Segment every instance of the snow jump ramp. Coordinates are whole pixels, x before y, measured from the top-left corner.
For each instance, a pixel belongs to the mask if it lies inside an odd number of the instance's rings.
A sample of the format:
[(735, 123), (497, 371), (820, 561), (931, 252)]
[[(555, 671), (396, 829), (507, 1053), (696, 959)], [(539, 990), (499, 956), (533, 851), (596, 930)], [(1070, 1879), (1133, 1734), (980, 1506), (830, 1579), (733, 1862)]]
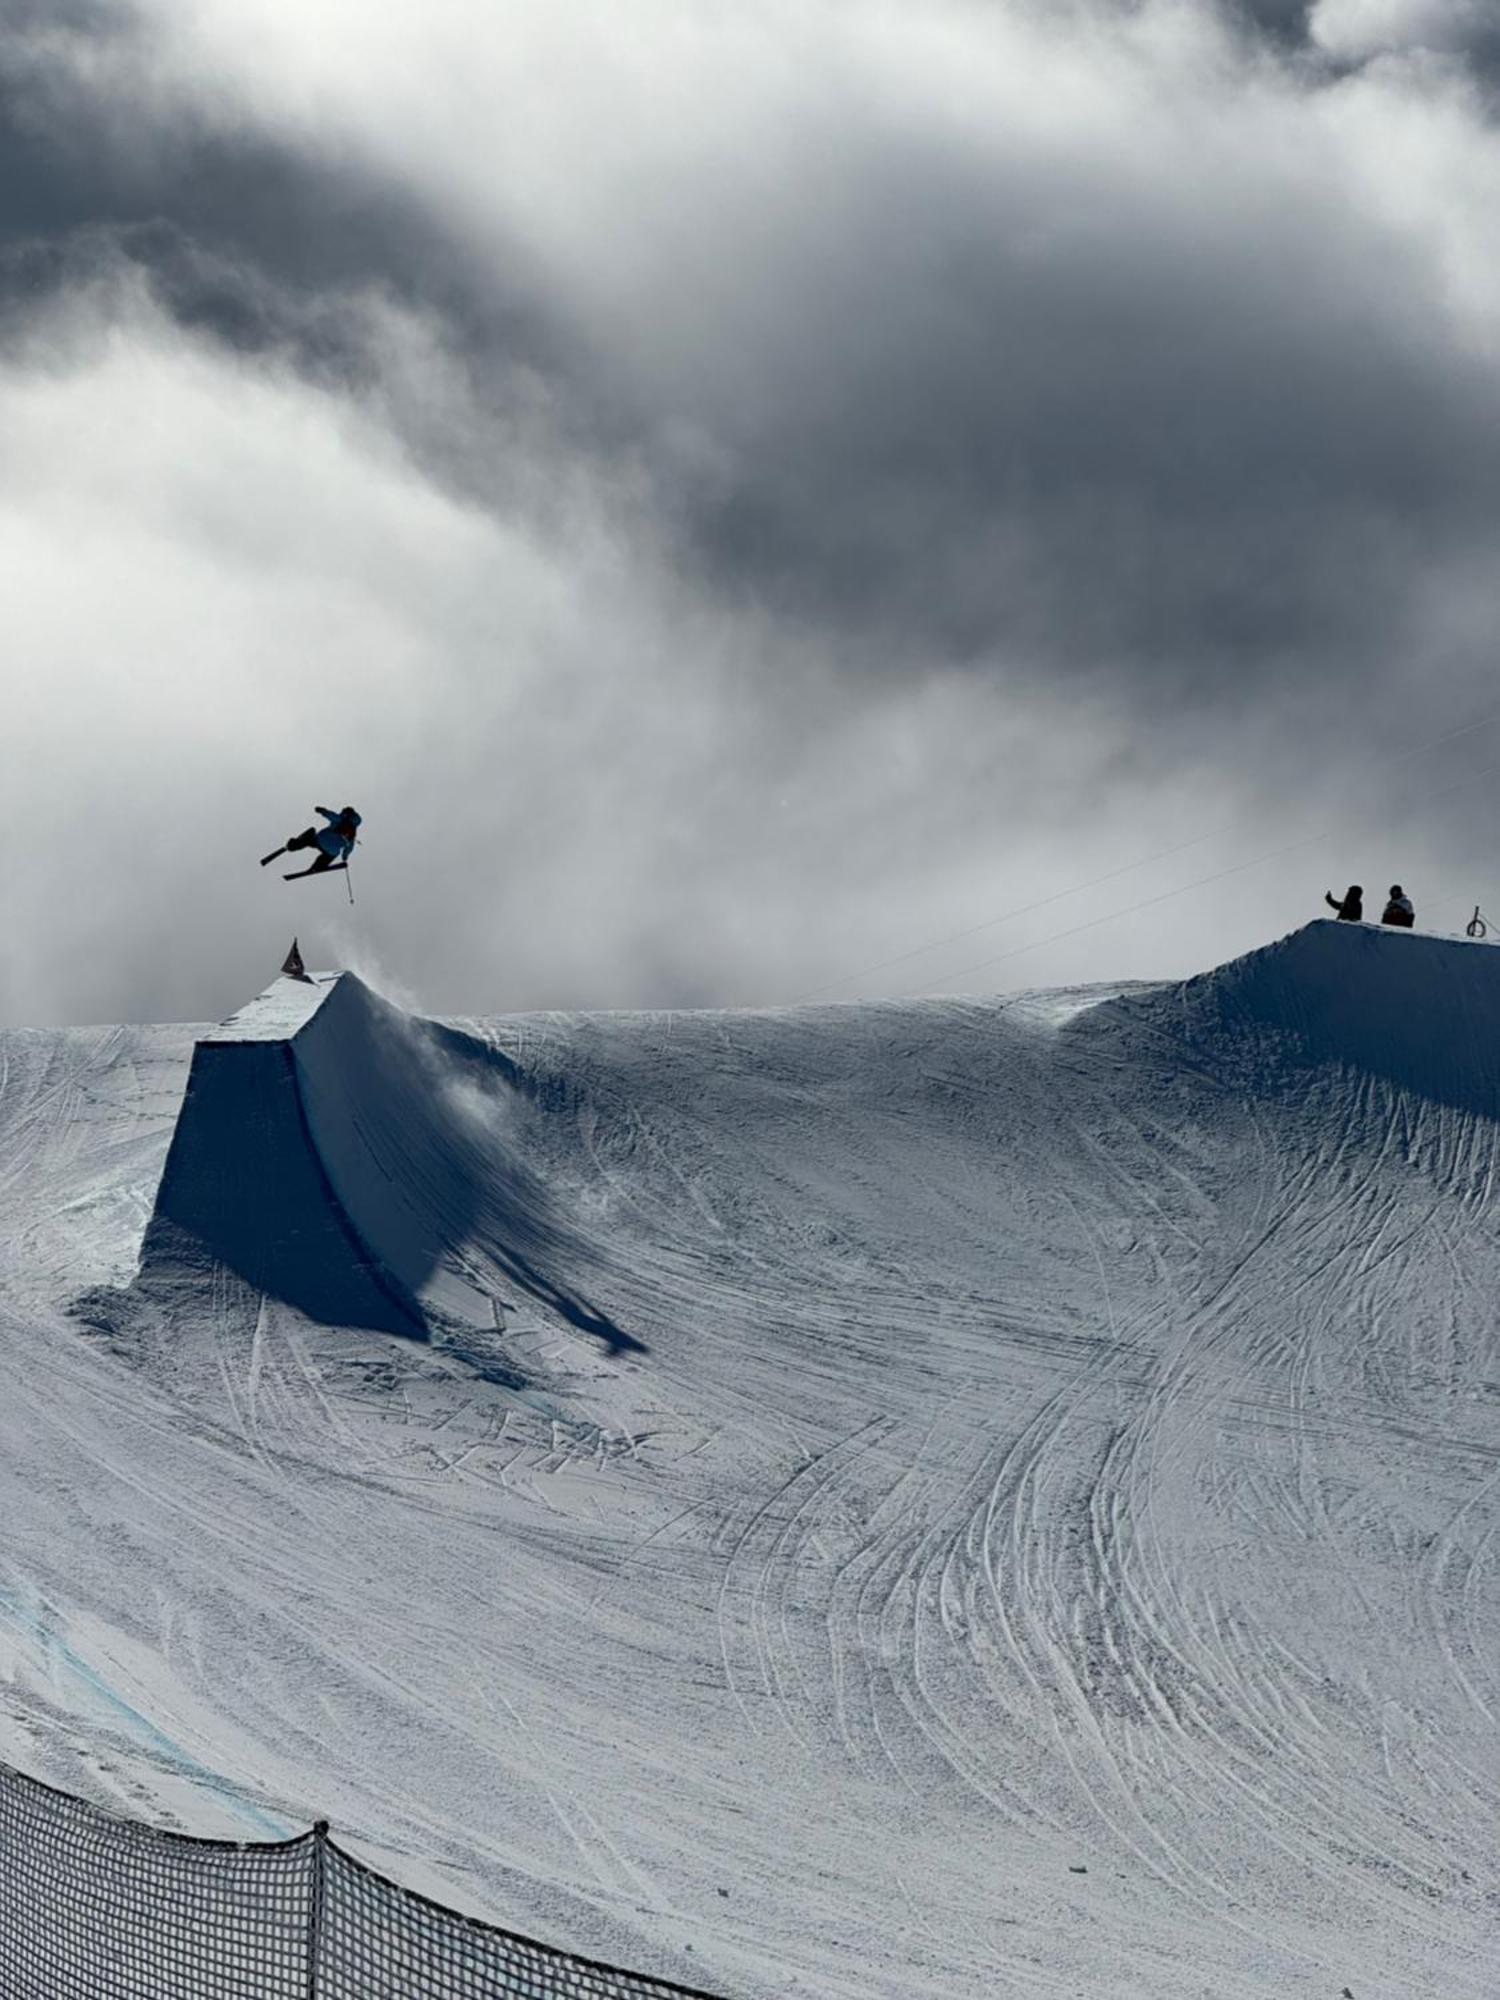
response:
[(1282, 939), (1175, 987), (1119, 1003), (1123, 1013), (1148, 1015), (1187, 1034), (1187, 1039), (1212, 1057), (1229, 1059), (1252, 1089), (1270, 1091), (1314, 1067), (1330, 1064), (1353, 1069), (1476, 1117), (1500, 1118), (1500, 962), (1493, 944), (1320, 918)]
[(219, 1268), (327, 1323), (422, 1336), (436, 1319), (493, 1327), (490, 1295), (461, 1267), (486, 1187), (494, 1181), (494, 1134), (456, 1103), (438, 1030), (391, 1007), (350, 972), (282, 979), (195, 1045), (189, 1078), (143, 1244), (137, 1286), (147, 1291), (211, 1278)]

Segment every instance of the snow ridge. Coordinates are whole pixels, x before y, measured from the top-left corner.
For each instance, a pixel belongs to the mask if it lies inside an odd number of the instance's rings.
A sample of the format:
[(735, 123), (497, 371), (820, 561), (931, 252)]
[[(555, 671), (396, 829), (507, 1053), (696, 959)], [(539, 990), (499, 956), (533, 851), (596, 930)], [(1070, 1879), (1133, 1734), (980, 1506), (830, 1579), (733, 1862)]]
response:
[(1296, 1069), (1321, 1062), (1342, 1063), (1472, 1115), (1488, 1118), (1500, 1116), (1500, 964), (1496, 945), (1320, 919), (1274, 944), (1187, 982), (1181, 990), (1181, 1008), (1201, 1046), (1228, 1054), (1253, 1029), (1274, 1040), (1276, 1059)]

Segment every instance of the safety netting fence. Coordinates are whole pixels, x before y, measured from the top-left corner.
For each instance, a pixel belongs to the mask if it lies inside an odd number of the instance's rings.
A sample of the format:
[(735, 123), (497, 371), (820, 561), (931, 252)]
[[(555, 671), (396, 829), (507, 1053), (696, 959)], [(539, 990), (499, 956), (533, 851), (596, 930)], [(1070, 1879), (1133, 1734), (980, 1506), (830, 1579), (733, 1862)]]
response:
[(6, 2000), (713, 2000), (700, 1991), (600, 1964), (463, 1916), (398, 1885), (354, 1858), (330, 1839), (326, 1822), (286, 1842), (242, 1843), (192, 1838), (124, 1819), (0, 1764), (0, 1992)]

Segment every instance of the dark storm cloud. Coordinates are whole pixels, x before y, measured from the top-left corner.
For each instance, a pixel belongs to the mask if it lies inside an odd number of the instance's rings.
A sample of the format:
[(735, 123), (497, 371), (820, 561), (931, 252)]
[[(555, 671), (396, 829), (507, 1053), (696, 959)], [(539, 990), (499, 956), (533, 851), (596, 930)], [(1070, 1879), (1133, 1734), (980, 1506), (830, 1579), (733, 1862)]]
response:
[[(1079, 191), (974, 189), (918, 160), (869, 175), (863, 256), (803, 294), (768, 396), (738, 411), (719, 405), (694, 412), (735, 439), (734, 488), (696, 502), (704, 549), (725, 588), (747, 587), (910, 657), (930, 638), (944, 657), (1125, 665), (1175, 691), (1216, 665), (1305, 671), (1313, 660), (1341, 675), (1394, 621), (1413, 566), (1478, 546), (1500, 526), (1500, 475), (1489, 441), (1500, 404), (1488, 366), (1451, 351), (1430, 318), (1420, 269), (1401, 275), (1402, 250), (1354, 227), (1340, 244), (1328, 217), (1280, 213), (1274, 194), (1218, 233), (1214, 198), (1153, 220), (1117, 214), (1100, 188), (1097, 227), (1081, 231), (1066, 213)], [(828, 365), (802, 370), (795, 346), (809, 337)]]
[(1289, 40), (1305, 40), (1309, 0), (1238, 0), (1233, 12), (1234, 16), (1263, 30)]
[[(435, 319), (468, 374), (474, 426), (436, 435), (399, 395), (388, 411), (428, 470), (470, 496), (507, 504), (506, 462), (490, 436), (507, 422), (518, 373), (544, 385), (548, 424), (568, 450), (630, 469), (701, 587), (822, 637), (829, 659), (873, 675), (949, 665), (1019, 677), (1100, 672), (1153, 705), (1226, 698), (1280, 677), (1341, 687), (1379, 673), (1382, 648), (1404, 642), (1413, 578), (1471, 560), (1500, 527), (1500, 477), (1486, 439), (1500, 411), (1492, 370), (1436, 320), (1427, 246), (1362, 215), (1342, 190), (1255, 160), (1215, 158), (1208, 126), (1199, 185), (1175, 183), (1187, 156), (1154, 160), (1147, 130), (1136, 186), (1117, 187), (1121, 157), (965, 146), (943, 129), (854, 119), (831, 155), (824, 134), (783, 130), (777, 142), (808, 151), (805, 181), (752, 218), (758, 247), (737, 284), (745, 326), (700, 313), (692, 268), (674, 270), (659, 309), (677, 322), (655, 355), (612, 353), (613, 331), (554, 289), (513, 239), (481, 252), (445, 225), (432, 201), (335, 146), (317, 151), (148, 93), (121, 103), (119, 77), (151, 74), (149, 33), (127, 13), (91, 6), (60, 21), (33, 8), (16, 17), (3, 70), (4, 289), (14, 313), (109, 269), (139, 269), (176, 320), (244, 351), (277, 351), (311, 377), (378, 387), (364, 304), (371, 288)], [(1283, 41), (1305, 27), (1305, 9), (1264, 0), (1240, 13)], [(710, 214), (692, 248), (732, 269), (744, 254), (730, 215), (718, 241)], [(113, 44), (116, 68), (69, 60), (83, 42)]]
[[(1485, 708), (1500, 595), (1498, 132), (1475, 81), (1488, 40), (1470, 9), (1438, 53), (1400, 36), (1403, 0), (1196, 8), (1182, 0), (848, 0), (696, 10), (638, 0), (624, 37), (604, 0), (516, 0), (501, 27), (478, 0), (398, 0), (357, 20), (352, 1), (222, 0), (58, 7), (10, 5), (0, 43), (0, 386), (11, 619), (27, 629), (29, 769), (0, 787), (19, 828), (64, 784), (106, 796), (123, 834), (43, 971), (17, 971), (12, 1010), (194, 1012), (162, 969), (178, 919), (161, 797), (192, 818), (238, 811), (231, 844), (253, 858), (191, 947), (218, 1003), (237, 996), (285, 911), (252, 860), (338, 769), (385, 836), (379, 949), (453, 1004), (783, 997), (994, 910), (993, 880), (1022, 902), (1174, 840), (1246, 786), (1273, 829), (1316, 768), (1365, 764), (1435, 712), (1434, 731)], [(63, 927), (51, 876), (11, 888), (6, 928)], [(410, 831), (441, 841), (456, 887), (406, 852)], [(1103, 937), (1100, 973), (1157, 969), (1149, 936), (1125, 965)]]
[[(371, 220), (367, 203), (341, 203), (338, 186), (251, 134), (227, 136), (181, 124), (164, 127), (145, 102), (132, 106), (111, 93), (148, 59), (141, 28), (123, 10), (100, 5), (52, 7), (10, 6), (0, 41), (0, 309), (11, 329), (48, 313), (67, 293), (130, 269), (146, 274), (166, 307), (182, 321), (246, 350), (280, 343), (308, 326), (307, 282), (324, 293), (369, 269), (362, 251)], [(106, 52), (118, 61), (101, 69), (81, 58)]]
[(1399, 673), (1413, 639), (1414, 584), (1477, 563), (1500, 531), (1500, 477), (1491, 447), (1500, 399), (1487, 355), (1454, 340), (1431, 244), (1367, 212), (1312, 160), (1289, 172), (1269, 149), (1287, 134), (1267, 129), (1265, 156), (1221, 156), (1206, 125), (1201, 158), (1150, 160), (1153, 135), (1143, 128), (1138, 184), (1114, 184), (1127, 155), (1052, 161), (974, 157), (938, 131), (880, 135), (812, 180), (767, 296), (747, 297), (761, 350), (755, 367), (719, 366), (715, 347), (658, 392), (727, 448), (731, 474), (678, 495), (717, 587), (816, 622), (875, 670), (937, 660), (1018, 675), (1097, 670), (1145, 704), (1262, 700), (1276, 684), (1322, 682), (1334, 697)]
[(1285, 49), (1300, 49), (1337, 68), (1355, 68), (1372, 57), (1398, 50), (1451, 58), (1487, 90), (1500, 82), (1500, 21), (1490, 0), (1320, 0), (1235, 0), (1234, 16)]
[(579, 370), (573, 340), (524, 277), (522, 252), (480, 269), (462, 255), (425, 202), (369, 165), (287, 143), (244, 120), (216, 120), (212, 111), (152, 90), (152, 31), (131, 9), (108, 0), (10, 0), (0, 19), (0, 331), (44, 314), (71, 291), (136, 272), (173, 319), (244, 353), (276, 353), (312, 378), (368, 387), (381, 363), (372, 354), (363, 297), (372, 289), (403, 305), (438, 314), (473, 348), (500, 362), (562, 379)]

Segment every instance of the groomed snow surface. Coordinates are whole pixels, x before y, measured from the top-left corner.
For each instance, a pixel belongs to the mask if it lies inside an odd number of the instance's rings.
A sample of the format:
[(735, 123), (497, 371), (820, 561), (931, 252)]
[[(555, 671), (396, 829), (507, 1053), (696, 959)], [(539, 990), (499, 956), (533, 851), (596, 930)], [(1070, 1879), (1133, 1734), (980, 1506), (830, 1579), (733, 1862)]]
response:
[(350, 976), (287, 981), (227, 1025), (0, 1035), (0, 1759), (122, 1810), (198, 1833), (270, 1838), (322, 1816), (366, 1859), (439, 1899), (566, 1947), (746, 1999), (1021, 1995), (1491, 1999), (1500, 1987), (1500, 1220), (1492, 1198), (1500, 1130), (1500, 957), (1492, 947), (1326, 922), (1185, 985), (760, 1013), (516, 1017), (435, 1025), (399, 1013)]

